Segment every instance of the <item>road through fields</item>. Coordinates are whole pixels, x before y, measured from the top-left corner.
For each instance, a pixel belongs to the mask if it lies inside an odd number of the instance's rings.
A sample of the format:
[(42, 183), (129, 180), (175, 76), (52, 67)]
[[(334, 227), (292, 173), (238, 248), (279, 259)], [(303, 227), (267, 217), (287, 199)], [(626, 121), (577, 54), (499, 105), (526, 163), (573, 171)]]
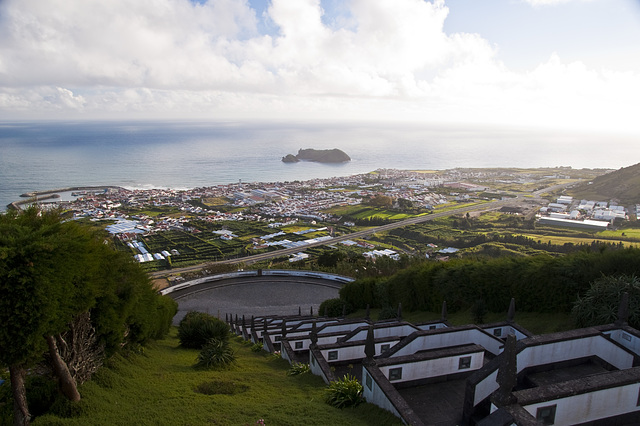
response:
[(475, 211), (488, 210), (499, 208), (505, 205), (512, 204), (517, 200), (522, 201), (520, 197), (513, 199), (495, 201), (458, 208), (436, 213), (423, 215), (410, 218), (404, 220), (362, 230), (351, 233), (338, 236), (328, 240), (316, 242), (300, 247), (280, 249), (275, 251), (242, 257), (213, 262), (168, 270), (154, 272), (150, 274), (153, 278), (159, 278), (171, 275), (195, 271), (203, 269), (206, 265), (227, 264), (249, 264), (281, 256), (285, 256), (304, 251), (309, 248), (333, 244), (355, 238), (361, 238), (372, 234), (378, 232), (386, 231), (407, 226), (430, 221), (438, 218)]

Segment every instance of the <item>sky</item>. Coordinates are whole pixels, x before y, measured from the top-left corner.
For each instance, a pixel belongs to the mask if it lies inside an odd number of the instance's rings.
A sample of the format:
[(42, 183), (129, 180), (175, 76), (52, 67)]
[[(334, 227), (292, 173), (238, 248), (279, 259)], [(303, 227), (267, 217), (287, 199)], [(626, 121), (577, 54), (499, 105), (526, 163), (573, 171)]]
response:
[(605, 132), (635, 135), (640, 133), (637, 116), (640, 97), (640, 0), (166, 0), (0, 0), (0, 120), (85, 119), (314, 120), (414, 122), (428, 124), (458, 123), (521, 126)]

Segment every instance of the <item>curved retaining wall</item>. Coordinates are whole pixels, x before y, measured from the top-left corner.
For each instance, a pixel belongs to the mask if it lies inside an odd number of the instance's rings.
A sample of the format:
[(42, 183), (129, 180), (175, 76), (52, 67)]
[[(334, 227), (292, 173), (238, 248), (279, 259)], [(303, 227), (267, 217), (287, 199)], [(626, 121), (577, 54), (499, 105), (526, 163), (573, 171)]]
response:
[(219, 281), (232, 278), (245, 277), (270, 276), (304, 277), (321, 279), (339, 282), (345, 284), (355, 280), (352, 278), (335, 274), (310, 271), (288, 270), (253, 270), (251, 271), (241, 271), (230, 273), (220, 274), (204, 277), (171, 286), (160, 291), (161, 295), (166, 295), (176, 291), (186, 289), (190, 287), (210, 282)]

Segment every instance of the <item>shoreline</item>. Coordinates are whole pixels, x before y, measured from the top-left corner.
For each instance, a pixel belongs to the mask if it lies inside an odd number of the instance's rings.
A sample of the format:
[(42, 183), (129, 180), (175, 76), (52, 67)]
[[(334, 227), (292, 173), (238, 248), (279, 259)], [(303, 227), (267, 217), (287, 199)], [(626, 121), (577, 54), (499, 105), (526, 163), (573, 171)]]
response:
[[(124, 188), (119, 186), (106, 185), (104, 186), (80, 186), (38, 191), (33, 191), (22, 194), (19, 196), (25, 199), (12, 202), (5, 206), (9, 209), (21, 210), (21, 206), (31, 202), (33, 198), (38, 198), (41, 200), (48, 200), (58, 198), (60, 198), (59, 192), (82, 191), (89, 191), (113, 189), (118, 190), (124, 190)], [(45, 197), (40, 198), (41, 196)]]

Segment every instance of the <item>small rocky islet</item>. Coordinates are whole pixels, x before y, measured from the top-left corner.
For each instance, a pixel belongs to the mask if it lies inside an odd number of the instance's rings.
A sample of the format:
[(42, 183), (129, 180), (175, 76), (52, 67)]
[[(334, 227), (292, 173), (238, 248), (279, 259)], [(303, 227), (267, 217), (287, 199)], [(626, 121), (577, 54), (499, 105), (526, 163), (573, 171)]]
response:
[(339, 149), (336, 148), (332, 149), (319, 150), (315, 149), (299, 149), (297, 155), (289, 154), (282, 158), (282, 161), (286, 163), (294, 163), (302, 161), (308, 161), (324, 163), (342, 163), (350, 161), (352, 160), (346, 153)]

